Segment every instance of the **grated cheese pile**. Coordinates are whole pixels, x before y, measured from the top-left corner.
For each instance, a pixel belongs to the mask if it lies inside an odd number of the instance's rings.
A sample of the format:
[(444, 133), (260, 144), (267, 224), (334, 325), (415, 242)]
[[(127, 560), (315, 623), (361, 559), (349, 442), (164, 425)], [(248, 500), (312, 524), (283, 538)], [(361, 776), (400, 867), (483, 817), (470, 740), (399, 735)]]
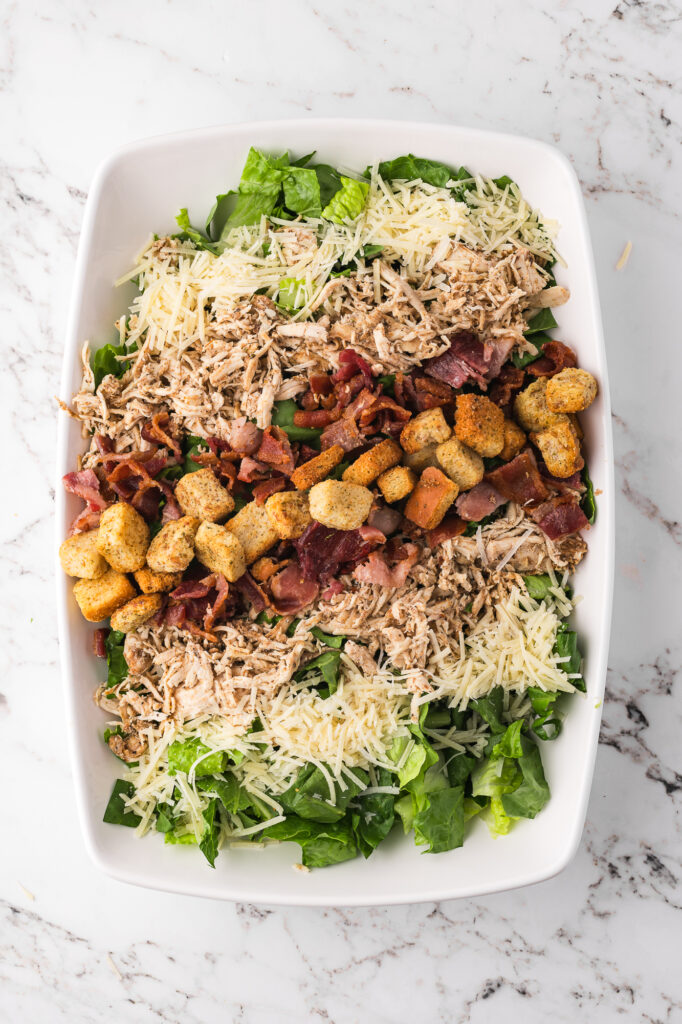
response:
[[(141, 293), (133, 301), (127, 341), (131, 344), (144, 337), (147, 352), (160, 352), (167, 347), (179, 352), (206, 336), (214, 319), (239, 301), (261, 291), (276, 299), (283, 279), (294, 281), (305, 303), (295, 318), (309, 318), (335, 264), (350, 264), (365, 245), (383, 245), (385, 259), (403, 261), (409, 278), (419, 278), (446, 256), (452, 243), (462, 243), (487, 254), (523, 247), (541, 259), (553, 261), (559, 258), (552, 241), (559, 227), (530, 207), (515, 184), (500, 188), (490, 179), (475, 177), (461, 200), (450, 189), (431, 186), (422, 182), (384, 181), (373, 171), (367, 203), (359, 219), (346, 226), (319, 220), (284, 221), (262, 218), (259, 225), (238, 227), (229, 234), (224, 252), (217, 256), (194, 248), (193, 244), (166, 239), (151, 243), (139, 257), (134, 268), (117, 283), (137, 279)], [(372, 273), (371, 266), (358, 259), (358, 274)]]

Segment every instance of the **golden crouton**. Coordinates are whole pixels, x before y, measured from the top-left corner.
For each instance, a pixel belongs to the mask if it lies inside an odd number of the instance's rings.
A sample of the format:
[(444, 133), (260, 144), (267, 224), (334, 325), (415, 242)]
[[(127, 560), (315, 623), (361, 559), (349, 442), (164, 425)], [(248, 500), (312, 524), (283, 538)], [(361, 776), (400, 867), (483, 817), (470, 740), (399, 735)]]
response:
[(598, 388), (595, 378), (588, 372), (582, 369), (567, 367), (549, 379), (547, 383), (546, 394), (547, 407), (552, 411), (559, 413), (573, 413), (581, 411), (589, 407), (596, 397)]
[(326, 526), (345, 531), (356, 529), (362, 525), (368, 517), (373, 500), (372, 492), (363, 486), (343, 481), (326, 480), (315, 485), (310, 492), (310, 511), (312, 518)]
[(213, 572), (221, 574), (230, 582), (234, 582), (242, 576), (246, 569), (244, 553), (241, 543), (235, 534), (219, 524), (204, 522), (198, 529), (195, 539), (195, 554), (199, 561)]
[(325, 479), (333, 469), (342, 462), (346, 451), (339, 445), (333, 445), (316, 456), (296, 468), (290, 478), (297, 490), (307, 490), (315, 484)]
[(540, 431), (554, 423), (566, 421), (565, 415), (551, 411), (548, 406), (546, 396), (547, 378), (539, 378), (518, 394), (514, 403), (514, 418), (525, 431)]
[(270, 519), (264, 505), (259, 505), (256, 501), (252, 501), (241, 509), (234, 517), (225, 524), (226, 529), (235, 535), (242, 545), (245, 561), (249, 565), (268, 551), (280, 538)]
[(479, 454), (463, 444), (456, 437), (452, 437), (437, 447), (436, 454), (440, 466), (449, 477), (457, 484), (460, 491), (471, 489), (483, 479), (484, 471), (484, 463)]
[(86, 579), (95, 579), (103, 575), (109, 567), (106, 561), (97, 548), (97, 529), (77, 534), (66, 539), (59, 548), (59, 555), (62, 567), (65, 573), (70, 576)]
[(214, 522), (221, 522), (234, 510), (235, 502), (228, 490), (219, 483), (211, 469), (206, 468), (184, 475), (178, 482), (175, 489), (175, 496), (183, 512), (187, 515), (196, 517), (203, 521)]
[(439, 468), (439, 464), (437, 458), (437, 444), (428, 445), (416, 452), (412, 453), (405, 453), (403, 460), (404, 464), (414, 471), (416, 474), (420, 474), (427, 467)]
[(182, 572), (155, 572), (148, 568), (144, 568), (134, 573), (134, 577), (137, 584), (141, 591), (145, 594), (168, 592), (174, 589), (182, 582)]
[(102, 511), (97, 539), (97, 548), (112, 568), (122, 573), (135, 571), (143, 567), (150, 539), (149, 528), (142, 516), (130, 505), (121, 501), (111, 505)]
[(200, 520), (194, 517), (186, 516), (176, 520), (172, 520), (165, 524), (151, 542), (147, 554), (147, 564), (155, 573), (165, 573), (182, 572), (187, 568), (194, 556), (194, 544), (195, 536), (200, 524)]
[(554, 424), (539, 432), (530, 434), (530, 439), (539, 449), (550, 473), (555, 477), (566, 478), (571, 476), (583, 468), (584, 461), (580, 453), (580, 444), (570, 423), (567, 421)]
[(483, 457), (492, 457), (499, 454), (504, 444), (504, 414), (500, 408), (484, 396), (472, 394), (457, 395), (456, 401), (455, 434), (459, 440)]
[(395, 466), (381, 474), (378, 480), (378, 485), (386, 502), (391, 503), (401, 500), (407, 496), (415, 487), (417, 480), (416, 474), (407, 466)]
[(297, 492), (285, 491), (273, 494), (265, 501), (265, 509), (273, 527), (281, 539), (294, 539), (301, 536), (311, 521), (308, 492)]
[(504, 425), (504, 445), (500, 453), (500, 457), (505, 461), (511, 461), (522, 449), (526, 443), (526, 436), (522, 429), (513, 421), (505, 418)]
[(451, 434), (451, 429), (446, 421), (441, 408), (437, 407), (425, 410), (411, 419), (402, 430), (400, 436), (400, 442), (404, 450), (409, 453), (415, 453), (427, 445), (438, 444), (446, 440)]
[(419, 526), (426, 530), (434, 529), (442, 520), (459, 493), (458, 485), (438, 469), (428, 467), (422, 474), (416, 486), (409, 497), (404, 510), (405, 516)]
[(75, 584), (73, 589), (74, 595), (83, 615), (88, 621), (97, 622), (109, 617), (114, 611), (136, 596), (135, 590), (128, 577), (111, 568), (105, 574), (94, 580), (82, 579)]
[(124, 633), (131, 632), (141, 626), (160, 610), (163, 598), (159, 594), (141, 594), (116, 610), (111, 616), (111, 628)]
[(375, 480), (386, 470), (397, 465), (401, 460), (403, 452), (400, 446), (392, 439), (385, 439), (361, 455), (344, 471), (342, 479), (349, 482), (367, 486)]
[(250, 569), (251, 574), (257, 582), (262, 583), (268, 580), (287, 564), (288, 560), (281, 561), (277, 561), (267, 556), (263, 556), (253, 563)]

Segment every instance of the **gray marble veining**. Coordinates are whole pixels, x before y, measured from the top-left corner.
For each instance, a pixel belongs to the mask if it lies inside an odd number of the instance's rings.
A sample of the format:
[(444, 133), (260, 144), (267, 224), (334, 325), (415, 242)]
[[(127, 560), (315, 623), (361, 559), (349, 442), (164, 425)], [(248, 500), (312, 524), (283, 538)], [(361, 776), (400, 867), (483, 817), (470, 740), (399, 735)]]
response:
[[(488, 1022), (494, 1019), (674, 1022), (682, 1018), (679, 948), (682, 916), (679, 599), (681, 576), (678, 269), (681, 261), (682, 7), (678, 0), (533, 0), (523, 5), (384, 2), (227, 4), (121, 0), (114, 5), (76, 0), (22, 4), (5, 0), (0, 41), (2, 353), (0, 416), (5, 442), (1, 512), (0, 727), (4, 773), (0, 887), (0, 1020), (181, 1022), (366, 1021)], [(584, 185), (597, 263), (612, 381), (618, 493), (615, 614), (601, 742), (585, 834), (577, 858), (561, 876), (528, 890), (437, 906), (321, 911), (223, 905), (128, 889), (98, 875), (87, 861), (78, 829), (65, 742), (54, 623), (52, 506), (54, 418), (64, 323), (84, 200), (94, 168), (112, 149), (134, 138), (211, 123), (309, 114), (435, 119), (518, 132), (555, 142), (570, 156)], [(623, 272), (614, 267), (628, 238), (634, 250)]]

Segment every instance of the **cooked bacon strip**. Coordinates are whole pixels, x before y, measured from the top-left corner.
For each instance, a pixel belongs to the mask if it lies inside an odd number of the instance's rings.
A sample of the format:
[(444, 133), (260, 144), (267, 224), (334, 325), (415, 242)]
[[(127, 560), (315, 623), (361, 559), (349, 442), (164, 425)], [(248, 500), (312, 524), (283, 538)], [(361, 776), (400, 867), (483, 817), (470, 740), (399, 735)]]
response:
[(333, 382), (346, 382), (358, 374), (362, 374), (363, 382), (366, 387), (373, 387), (373, 375), (369, 363), (353, 349), (343, 349), (339, 355), (339, 368), (332, 376)]
[(396, 403), (393, 399), (386, 395), (379, 395), (373, 399), (372, 403), (370, 404), (360, 412), (359, 419), (360, 427), (365, 428), (372, 424), (378, 415), (383, 412), (391, 413), (389, 419), (400, 422), (401, 427), (409, 419), (411, 418), (411, 414), (408, 410)]
[(316, 396), (327, 396), (332, 394), (334, 390), (334, 384), (330, 374), (322, 374), (312, 373), (309, 378), (310, 390)]
[(286, 489), (287, 481), (285, 477), (281, 476), (276, 476), (255, 485), (252, 490), (253, 497), (259, 505), (263, 505), (267, 499), (273, 494)]
[(491, 380), (499, 374), (502, 367), (508, 358), (516, 342), (516, 338), (512, 335), (508, 335), (486, 340), (484, 344), (484, 356), (488, 365), (487, 376), (488, 380)]
[(526, 367), (528, 373), (536, 377), (551, 377), (565, 368), (573, 368), (577, 366), (577, 357), (575, 353), (570, 347), (559, 341), (550, 340), (542, 346), (543, 355)]
[(573, 495), (554, 496), (531, 511), (530, 515), (540, 528), (552, 541), (575, 533), (589, 526), (588, 520), (577, 501)]
[(264, 592), (247, 570), (233, 585), (233, 586), (251, 605), (256, 612), (264, 610), (269, 603), (268, 599)]
[(487, 474), (486, 479), (502, 496), (523, 506), (531, 502), (539, 502), (547, 498), (549, 492), (539, 473), (535, 457), (530, 449), (525, 449), (512, 460)]
[(207, 597), (216, 583), (216, 575), (210, 575), (205, 578), (200, 580), (192, 580), (184, 581), (170, 593), (170, 597), (177, 601), (189, 599), (198, 599)]
[(62, 479), (65, 490), (82, 498), (88, 503), (88, 511), (100, 511), (107, 507), (109, 503), (100, 492), (100, 481), (92, 469), (87, 469), (76, 472), (67, 473)]
[(467, 523), (463, 519), (456, 515), (446, 516), (437, 527), (432, 530), (427, 532), (426, 537), (429, 547), (434, 548), (445, 541), (461, 535), (465, 531)]
[(269, 466), (250, 457), (247, 456), (242, 459), (237, 479), (246, 483), (250, 483), (267, 478), (270, 471)]
[(93, 652), (95, 656), (103, 659), (107, 657), (107, 653), (105, 643), (106, 639), (111, 631), (109, 628), (100, 628), (93, 631)]
[(294, 412), (294, 425), (298, 427), (313, 428), (313, 429), (324, 428), (338, 420), (341, 414), (340, 408), (330, 409), (315, 409)]
[(410, 570), (417, 561), (419, 556), (419, 549), (417, 545), (409, 543), (404, 545), (404, 557), (393, 566), (389, 565), (385, 552), (377, 551), (370, 553), (368, 559), (354, 570), (353, 576), (357, 581), (387, 587), (398, 587), (404, 585)]
[(487, 480), (483, 480), (470, 490), (463, 493), (456, 499), (455, 507), (461, 519), (470, 522), (479, 522), (502, 505), (507, 503), (507, 498), (500, 494), (498, 490)]
[(427, 375), (443, 381), (458, 390), (468, 379), (474, 379), (485, 391), (490, 362), (486, 357), (484, 345), (470, 331), (459, 331), (450, 337), (450, 348), (441, 355), (427, 361), (424, 366), (424, 370)]
[(439, 380), (425, 377), (414, 377), (414, 387), (416, 394), (416, 406), (419, 411), (455, 403), (455, 393), (448, 383)]
[(270, 585), (273, 606), (278, 613), (284, 615), (295, 615), (310, 604), (317, 596), (319, 588), (318, 583), (304, 578), (300, 564), (295, 559), (282, 571), (271, 578)]
[(268, 426), (263, 432), (260, 446), (256, 454), (257, 461), (271, 465), (286, 476), (290, 476), (295, 467), (295, 460), (287, 434), (279, 426)]
[(371, 547), (370, 543), (364, 540), (358, 530), (341, 531), (326, 527), (314, 520), (299, 538), (293, 542), (299, 556), (303, 577), (311, 581), (328, 582), (342, 567), (349, 567), (356, 564), (370, 553)]
[(526, 372), (510, 363), (503, 366), (499, 374), (491, 383), (489, 394), (489, 399), (502, 408), (507, 409), (511, 404), (516, 392), (523, 388)]
[(346, 452), (350, 452), (366, 443), (366, 439), (361, 433), (354, 419), (345, 417), (329, 425), (323, 431), (320, 439), (322, 451), (339, 444)]
[(101, 511), (91, 511), (87, 506), (72, 522), (69, 528), (68, 534), (69, 538), (75, 534), (88, 531), (97, 528), (99, 525), (101, 515)]
[(207, 631), (211, 630), (222, 613), (226, 606), (229, 594), (229, 586), (225, 577), (221, 574), (215, 574), (215, 580), (216, 598), (210, 606), (204, 618), (204, 627)]
[(230, 422), (228, 435), (230, 447), (241, 456), (252, 456), (257, 452), (261, 443), (262, 431), (254, 424), (242, 416)]
[(182, 455), (181, 447), (170, 431), (170, 418), (168, 412), (162, 412), (152, 416), (151, 421), (146, 424), (142, 429), (141, 434), (144, 439), (150, 441), (157, 441), (162, 445), (172, 450), (176, 458), (180, 459)]

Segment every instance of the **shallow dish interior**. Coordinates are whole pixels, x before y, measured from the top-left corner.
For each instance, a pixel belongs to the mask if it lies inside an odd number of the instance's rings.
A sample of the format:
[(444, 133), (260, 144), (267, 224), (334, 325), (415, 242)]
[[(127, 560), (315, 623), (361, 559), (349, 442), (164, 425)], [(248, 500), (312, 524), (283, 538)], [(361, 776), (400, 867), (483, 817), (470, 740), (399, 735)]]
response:
[[(113, 338), (112, 324), (132, 299), (132, 286), (116, 289), (112, 283), (130, 268), (133, 257), (153, 232), (174, 231), (174, 214), (185, 205), (198, 221), (218, 194), (235, 185), (249, 145), (273, 152), (288, 149), (297, 155), (317, 149), (319, 160), (359, 170), (371, 162), (409, 152), (495, 176), (507, 174), (517, 181), (528, 200), (562, 225), (557, 244), (568, 266), (555, 268), (558, 282), (571, 288), (571, 301), (559, 310), (560, 337), (578, 351), (580, 365), (592, 372), (600, 383), (600, 396), (584, 416), (589, 468), (598, 496), (598, 518), (588, 535), (589, 553), (575, 575), (575, 589), (584, 597), (574, 616), (585, 658), (586, 696), (575, 696), (560, 739), (541, 751), (553, 797), (536, 820), (519, 822), (508, 836), (494, 841), (483, 824), (474, 820), (465, 847), (445, 854), (424, 855), (396, 834), (368, 862), (361, 859), (309, 873), (297, 872), (298, 848), (290, 843), (266, 850), (225, 849), (213, 871), (191, 848), (164, 845), (160, 834), (137, 840), (130, 831), (102, 823), (102, 814), (119, 766), (101, 739), (104, 716), (90, 699), (103, 665), (91, 653), (92, 628), (78, 613), (68, 579), (57, 570), (60, 643), (69, 728), (81, 823), (89, 853), (103, 871), (126, 882), (182, 893), (271, 904), (354, 905), (413, 902), (482, 894), (540, 881), (560, 871), (574, 855), (582, 832), (598, 737), (610, 623), (613, 559), (613, 480), (608, 382), (591, 248), (579, 183), (568, 161), (554, 148), (529, 139), (456, 127), (379, 121), (306, 120), (235, 125), (149, 140), (118, 152), (99, 169), (89, 196), (79, 250), (64, 360), (61, 396), (66, 399), (77, 389), (80, 377), (78, 351), (86, 338), (95, 348)], [(84, 446), (77, 422), (60, 415), (57, 478), (71, 469)], [(56, 531), (59, 542), (81, 503), (57, 485)]]

